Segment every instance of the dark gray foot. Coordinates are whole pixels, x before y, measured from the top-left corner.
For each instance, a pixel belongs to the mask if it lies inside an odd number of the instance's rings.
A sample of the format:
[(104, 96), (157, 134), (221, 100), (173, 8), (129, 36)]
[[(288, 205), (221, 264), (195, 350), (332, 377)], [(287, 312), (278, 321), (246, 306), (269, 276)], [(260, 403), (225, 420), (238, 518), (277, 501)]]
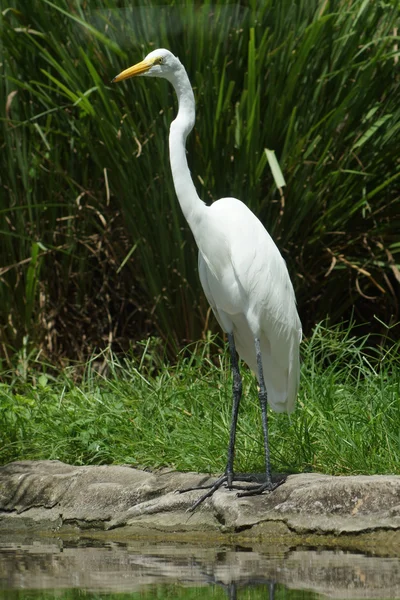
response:
[(253, 486), (246, 488), (242, 491), (237, 494), (238, 497), (252, 496), (261, 494), (265, 491), (272, 492), (285, 482), (288, 477), (284, 476), (279, 479), (279, 480), (275, 482), (269, 481), (257, 486)]
[(187, 512), (193, 512), (203, 501), (212, 496), (217, 489), (222, 485), (228, 481), (228, 475), (224, 475), (217, 479), (215, 483), (207, 486), (199, 486), (191, 488), (187, 488), (177, 491), (180, 493), (184, 493), (190, 491), (196, 490), (207, 489), (208, 491), (204, 494), (188, 509), (187, 508)]
[(250, 475), (234, 475), (233, 478), (225, 474), (224, 474), (212, 484), (205, 486), (199, 486), (177, 490), (178, 493), (184, 493), (190, 491), (206, 489), (209, 490), (199, 498), (186, 512), (192, 512), (205, 500), (213, 495), (215, 491), (225, 484), (226, 484), (229, 489), (235, 489), (242, 490), (242, 493), (237, 493), (237, 497), (260, 494), (264, 491), (268, 491), (270, 492), (274, 490), (286, 480), (286, 477), (277, 482), (271, 482), (253, 486), (248, 488), (230, 483), (228, 481), (247, 482), (254, 482), (255, 480), (254, 476)]

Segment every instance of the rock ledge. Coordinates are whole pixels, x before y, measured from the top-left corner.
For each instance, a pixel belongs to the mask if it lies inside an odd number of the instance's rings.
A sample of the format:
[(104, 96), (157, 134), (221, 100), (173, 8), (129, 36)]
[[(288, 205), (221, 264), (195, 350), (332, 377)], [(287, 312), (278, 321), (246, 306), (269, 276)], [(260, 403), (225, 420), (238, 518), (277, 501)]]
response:
[(215, 480), (206, 475), (168, 471), (150, 472), (123, 466), (71, 466), (58, 461), (20, 461), (0, 467), (0, 530), (8, 532), (26, 529), (41, 531), (60, 531), (68, 527), (78, 531), (89, 530), (113, 531), (122, 528), (134, 535), (172, 534), (176, 536), (190, 533), (208, 540), (216, 536), (239, 535), (261, 539), (272, 535), (327, 535), (354, 534), (378, 531), (400, 531), (400, 476), (389, 475), (336, 477), (317, 474), (289, 475), (285, 483), (272, 493), (259, 496), (238, 498), (235, 491), (221, 488), (192, 514), (187, 512), (201, 492), (176, 493), (177, 489), (209, 483)]

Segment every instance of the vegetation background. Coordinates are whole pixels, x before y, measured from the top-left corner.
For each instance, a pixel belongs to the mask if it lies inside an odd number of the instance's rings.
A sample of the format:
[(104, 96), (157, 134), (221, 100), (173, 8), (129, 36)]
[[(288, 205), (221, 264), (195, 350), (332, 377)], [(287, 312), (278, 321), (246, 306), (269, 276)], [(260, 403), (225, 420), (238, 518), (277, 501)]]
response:
[[(96, 348), (126, 349), (132, 341), (154, 334), (161, 337), (173, 352), (184, 343), (198, 339), (214, 326), (198, 282), (196, 247), (175, 198), (168, 160), (168, 127), (177, 109), (173, 91), (166, 81), (137, 80), (114, 86), (109, 83), (114, 75), (156, 47), (168, 47), (183, 60), (195, 90), (198, 120), (188, 143), (190, 166), (200, 195), (207, 203), (229, 194), (243, 199), (262, 219), (286, 259), (296, 290), (301, 318), (306, 332), (329, 314), (332, 323), (351, 317), (369, 324), (375, 314), (389, 326), (399, 319), (400, 206), (398, 2), (358, 0), (225, 3), (170, 2), (158, 7), (147, 1), (125, 8), (116, 0), (78, 1), (10, 0), (3, 6), (1, 17), (1, 77), (0, 342), (2, 359), (9, 365), (15, 352), (38, 348), (53, 361), (86, 359)], [(274, 149), (287, 182), (283, 198), (275, 187), (264, 150)]]
[[(195, 244), (175, 198), (168, 158), (168, 128), (177, 108), (174, 92), (166, 81), (138, 79), (114, 87), (111, 78), (158, 46), (170, 48), (185, 64), (198, 102), (196, 126), (188, 141), (189, 163), (199, 193), (206, 203), (230, 194), (243, 200), (261, 219), (284, 254), (295, 288), (305, 333), (299, 413), (271, 416), (273, 459), (276, 468), (317, 469), (327, 472), (394, 472), (399, 464), (400, 442), (398, 433), (400, 386), (398, 330), (400, 289), (399, 6), (397, 0), (250, 0), (233, 4), (169, 0), (158, 7), (148, 0), (126, 6), (117, 0), (7, 0), (2, 4), (0, 30), (0, 376), (0, 461), (16, 458), (59, 458), (75, 463), (116, 461), (215, 470), (224, 469), (230, 383), (225, 355), (209, 332), (217, 330), (199, 285)], [(240, 469), (261, 468), (261, 441), (254, 432), (259, 413), (255, 402), (246, 409), (236, 458)], [(275, 186), (264, 151), (274, 149), (287, 183), (282, 194)], [(332, 325), (351, 318), (359, 326), (353, 330), (317, 325), (327, 317)], [(176, 361), (177, 350), (196, 340), (204, 340), (195, 350), (185, 348)], [(254, 382), (246, 371), (246, 390), (255, 393)], [(70, 365), (81, 364), (79, 385)]]

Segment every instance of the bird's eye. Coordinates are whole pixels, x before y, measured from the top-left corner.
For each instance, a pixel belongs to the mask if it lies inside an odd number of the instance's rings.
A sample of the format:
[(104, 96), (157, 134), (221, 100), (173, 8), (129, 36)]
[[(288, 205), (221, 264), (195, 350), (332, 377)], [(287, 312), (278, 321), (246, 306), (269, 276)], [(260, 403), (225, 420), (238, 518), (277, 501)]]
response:
[(161, 64), (163, 63), (163, 59), (162, 57), (158, 57), (157, 59), (156, 57), (155, 63), (157, 64)]

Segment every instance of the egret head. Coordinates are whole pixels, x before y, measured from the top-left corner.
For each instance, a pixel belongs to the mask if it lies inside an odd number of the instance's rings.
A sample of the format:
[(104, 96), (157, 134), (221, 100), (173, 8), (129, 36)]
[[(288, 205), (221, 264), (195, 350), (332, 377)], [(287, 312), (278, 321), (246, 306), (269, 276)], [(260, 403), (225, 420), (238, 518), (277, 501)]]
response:
[(111, 82), (118, 82), (131, 77), (140, 75), (144, 75), (152, 77), (161, 77), (170, 80), (173, 75), (181, 66), (179, 59), (172, 54), (168, 49), (158, 49), (151, 52), (140, 62), (131, 67), (127, 68), (115, 77)]

